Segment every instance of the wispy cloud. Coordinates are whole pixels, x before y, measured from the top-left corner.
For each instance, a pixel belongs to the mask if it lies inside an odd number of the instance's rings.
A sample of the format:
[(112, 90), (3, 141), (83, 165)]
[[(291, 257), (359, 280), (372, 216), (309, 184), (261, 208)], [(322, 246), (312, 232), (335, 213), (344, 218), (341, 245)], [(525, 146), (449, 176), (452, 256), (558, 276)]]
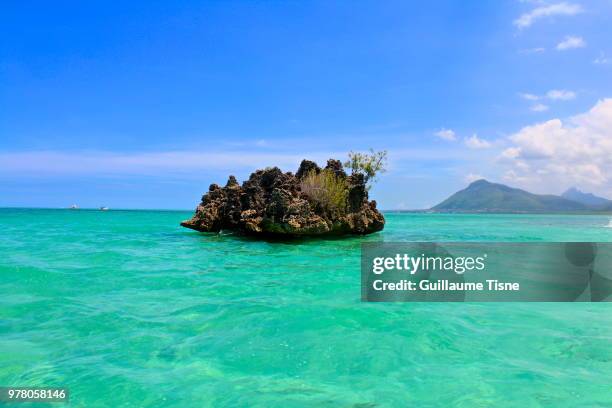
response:
[(582, 48), (586, 46), (586, 43), (582, 37), (574, 36), (566, 36), (564, 40), (557, 44), (556, 49), (559, 51), (563, 51), (571, 49)]
[(539, 96), (534, 94), (528, 93), (519, 93), (519, 96), (523, 99), (530, 101), (540, 100), (539, 99), (541, 98)]
[(477, 173), (469, 173), (464, 177), (464, 181), (467, 183), (471, 183), (478, 180), (485, 179), (485, 177)]
[(444, 140), (451, 141), (455, 141), (456, 139), (456, 135), (454, 131), (450, 129), (447, 129), (443, 128), (437, 132), (434, 133), (435, 136)]
[(533, 47), (535, 48), (523, 49), (519, 51), (522, 54), (536, 54), (545, 52), (547, 50), (543, 47)]
[(544, 5), (533, 9), (527, 13), (523, 14), (514, 21), (514, 25), (521, 29), (527, 28), (539, 20), (545, 17), (558, 16), (570, 16), (575, 15), (583, 11), (582, 7), (578, 4), (574, 4), (565, 2), (547, 5)]
[[(347, 151), (303, 151), (297, 154), (295, 150), (287, 151), (251, 151), (238, 149), (225, 151), (175, 151), (141, 152), (77, 151), (64, 152), (60, 151), (24, 151), (0, 152), (0, 178), (7, 176), (14, 180), (27, 177), (43, 178), (82, 177), (115, 177), (152, 176), (162, 178), (199, 178), (212, 174), (232, 174), (245, 176), (254, 170), (276, 165), (285, 171), (296, 171), (302, 159), (312, 160), (323, 166), (329, 158), (347, 158)], [(474, 160), (466, 149), (444, 149), (439, 147), (423, 148), (398, 148), (390, 149), (389, 156), (390, 167), (397, 166), (417, 160), (426, 161), (431, 160), (435, 161)]]
[(612, 64), (612, 59), (608, 58), (604, 53), (605, 52), (600, 52), (599, 56), (593, 60), (593, 63), (597, 65), (605, 65)]
[(531, 110), (535, 112), (543, 112), (548, 110), (549, 108), (548, 106), (544, 104), (539, 103), (530, 107), (530, 111)]
[(474, 133), (471, 137), (467, 138), (464, 139), (464, 143), (468, 148), (473, 149), (484, 149), (489, 148), (491, 147), (491, 143), (486, 140), (482, 139), (481, 139), (475, 134)]
[(551, 90), (547, 92), (546, 97), (551, 100), (560, 100), (565, 101), (574, 99), (576, 96), (575, 92), (566, 90)]
[(174, 174), (178, 175), (188, 173), (211, 170), (231, 171), (245, 169), (252, 169), (270, 166), (280, 166), (293, 169), (303, 158), (310, 157), (314, 159), (324, 161), (329, 154), (314, 152), (306, 155), (296, 154), (244, 151), (210, 152), (187, 151), (141, 152), (122, 153), (98, 151), (76, 152), (41, 151), (28, 151), (24, 152), (0, 152), (0, 172), (9, 173), (43, 175), (78, 175), (82, 176), (97, 175), (151, 175), (160, 174), (167, 175)]
[(523, 99), (530, 102), (534, 102), (529, 109), (535, 112), (543, 112), (548, 110), (549, 106), (543, 103), (534, 103), (545, 99), (555, 102), (556, 101), (566, 101), (570, 100), (575, 99), (576, 93), (572, 91), (561, 89), (554, 89), (550, 90), (543, 95), (539, 95), (530, 93), (519, 93), (518, 95)]

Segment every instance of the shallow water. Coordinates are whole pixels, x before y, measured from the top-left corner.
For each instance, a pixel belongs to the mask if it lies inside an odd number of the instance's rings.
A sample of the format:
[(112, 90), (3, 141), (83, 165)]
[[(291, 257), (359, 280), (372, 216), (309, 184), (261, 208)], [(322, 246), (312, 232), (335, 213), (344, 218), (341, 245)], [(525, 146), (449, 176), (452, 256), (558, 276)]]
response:
[(364, 241), (612, 241), (609, 216), (585, 215), (482, 215), (386, 214), (387, 226), (382, 233), (348, 239), (268, 242), (227, 235), (202, 234), (179, 227), (177, 222), (190, 216), (189, 212), (29, 210), (1, 209), (0, 214), (0, 386), (67, 386), (71, 390), (71, 406), (93, 407), (280, 406), (284, 407), (489, 406), (561, 407), (612, 406), (612, 305), (608, 303), (536, 304), (504, 303), (494, 304), (366, 304), (360, 302), (359, 244)]

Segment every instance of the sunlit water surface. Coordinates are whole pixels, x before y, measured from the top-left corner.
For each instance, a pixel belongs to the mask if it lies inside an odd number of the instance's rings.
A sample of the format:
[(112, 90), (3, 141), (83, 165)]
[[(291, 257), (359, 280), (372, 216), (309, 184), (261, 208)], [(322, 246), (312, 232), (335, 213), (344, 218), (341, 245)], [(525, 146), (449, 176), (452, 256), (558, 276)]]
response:
[(385, 231), (367, 237), (291, 242), (266, 242), (232, 236), (200, 234), (177, 226), (191, 213), (154, 211), (12, 210), (0, 210), (0, 385), (69, 386), (72, 407), (152, 407), (245, 406), (278, 407), (494, 406), (551, 407), (612, 406), (612, 305), (608, 303), (536, 304), (504, 303), (438, 304), (425, 303), (371, 304), (360, 303), (359, 254), (361, 241), (612, 241), (612, 224), (609, 216), (585, 215), (474, 215), (388, 214)]

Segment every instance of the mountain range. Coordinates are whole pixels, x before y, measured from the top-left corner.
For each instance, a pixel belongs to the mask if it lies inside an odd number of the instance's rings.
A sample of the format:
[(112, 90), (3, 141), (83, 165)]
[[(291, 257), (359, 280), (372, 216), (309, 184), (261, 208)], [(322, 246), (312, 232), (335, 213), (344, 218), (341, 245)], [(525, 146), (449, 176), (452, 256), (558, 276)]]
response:
[(575, 212), (612, 211), (612, 201), (592, 194), (582, 192), (576, 188), (571, 188), (560, 196), (535, 194), (524, 190), (507, 186), (502, 184), (494, 183), (482, 179), (472, 183), (466, 188), (457, 192), (439, 204), (431, 208), (432, 211), (445, 212), (500, 212), (523, 213), (534, 212), (538, 213), (547, 212)]
[(605, 198), (599, 197), (591, 193), (585, 193), (581, 191), (574, 187), (572, 187), (566, 191), (560, 196), (564, 198), (573, 201), (579, 202), (588, 206), (595, 207), (603, 208), (608, 207), (612, 205), (612, 201)]

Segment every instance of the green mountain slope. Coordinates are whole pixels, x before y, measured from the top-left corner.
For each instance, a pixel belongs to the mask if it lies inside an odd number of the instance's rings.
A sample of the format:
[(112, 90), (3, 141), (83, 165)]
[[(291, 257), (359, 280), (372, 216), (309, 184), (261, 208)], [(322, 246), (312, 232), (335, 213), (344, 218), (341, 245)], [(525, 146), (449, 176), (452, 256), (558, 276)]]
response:
[(485, 180), (479, 180), (472, 183), (466, 188), (454, 194), (431, 209), (435, 211), (496, 212), (538, 212), (561, 211), (576, 211), (586, 210), (590, 208), (584, 204), (553, 195), (541, 195), (530, 193), (526, 191), (501, 184), (492, 183)]
[(595, 208), (612, 208), (612, 201), (602, 197), (599, 197), (591, 193), (586, 193), (581, 191), (574, 187), (573, 187), (562, 193), (561, 197), (584, 204), (590, 207)]

